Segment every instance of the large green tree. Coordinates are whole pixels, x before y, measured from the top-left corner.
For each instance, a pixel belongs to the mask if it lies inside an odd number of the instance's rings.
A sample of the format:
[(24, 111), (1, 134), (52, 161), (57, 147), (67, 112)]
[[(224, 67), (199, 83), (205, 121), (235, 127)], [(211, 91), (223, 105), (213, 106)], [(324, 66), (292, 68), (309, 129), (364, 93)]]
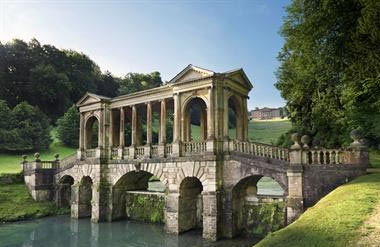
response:
[(138, 73), (128, 73), (120, 82), (118, 93), (120, 95), (132, 93), (139, 91), (148, 89), (160, 86), (163, 84), (160, 73), (158, 72), (153, 72), (148, 74)]
[(57, 124), (57, 129), (58, 137), (66, 146), (77, 147), (78, 147), (79, 141), (79, 130), (80, 118), (80, 114), (76, 106), (74, 105), (68, 109), (62, 117), (58, 119)]
[(361, 127), (365, 135), (374, 145), (380, 141), (380, 129), (379, 125), (380, 113), (379, 83), (380, 67), (380, 36), (379, 32), (380, 24), (380, 2), (375, 0), (294, 0), (287, 8), (287, 15), (281, 30), (281, 34), (286, 40), (278, 58), (281, 64), (277, 74), (278, 79), (276, 86), (287, 101), (287, 106), (296, 130), (310, 134), (324, 146), (337, 146), (349, 143), (349, 132), (354, 128)]
[(58, 49), (51, 45), (41, 45), (36, 39), (32, 39), (29, 43), (16, 39), (5, 44), (0, 44), (0, 98), (6, 101), (12, 108), (21, 102), (26, 101), (30, 104), (38, 107), (54, 121), (63, 114), (69, 107), (83, 96), (87, 91), (111, 97), (117, 95), (118, 81), (108, 72), (103, 74), (100, 69), (89, 57), (84, 54), (71, 50)]

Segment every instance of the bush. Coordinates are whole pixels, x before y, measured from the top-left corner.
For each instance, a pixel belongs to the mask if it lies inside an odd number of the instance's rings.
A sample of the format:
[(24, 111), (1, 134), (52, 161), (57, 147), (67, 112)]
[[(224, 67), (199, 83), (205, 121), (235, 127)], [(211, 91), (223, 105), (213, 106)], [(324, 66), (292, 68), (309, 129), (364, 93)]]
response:
[(80, 114), (75, 105), (72, 105), (66, 112), (62, 117), (58, 119), (57, 123), (57, 127), (58, 137), (65, 145), (72, 147), (78, 147), (80, 118)]

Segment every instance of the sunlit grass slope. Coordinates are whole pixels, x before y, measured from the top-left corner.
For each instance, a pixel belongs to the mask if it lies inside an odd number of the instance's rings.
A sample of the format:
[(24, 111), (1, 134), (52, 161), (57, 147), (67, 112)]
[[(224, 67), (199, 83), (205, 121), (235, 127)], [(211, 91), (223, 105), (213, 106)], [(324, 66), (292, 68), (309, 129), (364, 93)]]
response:
[(258, 243), (255, 247), (310, 247), (342, 247), (355, 246), (361, 236), (360, 229), (365, 221), (368, 219), (376, 206), (380, 204), (380, 173), (360, 177), (351, 182), (336, 189), (322, 199), (313, 207), (308, 209), (297, 221), (285, 228), (269, 235), (265, 239)]
[[(75, 148), (67, 147), (62, 144), (56, 137), (55, 131), (52, 131), (51, 133), (53, 140), (52, 144), (50, 146), (49, 150), (45, 150), (40, 152), (41, 158), (43, 160), (53, 160), (56, 153), (58, 153), (61, 159), (75, 152)], [(21, 171), (20, 163), (22, 160), (21, 154), (8, 154), (0, 153), (0, 173), (17, 173)], [(32, 160), (35, 152), (29, 152), (25, 155), (28, 155), (28, 160)]]

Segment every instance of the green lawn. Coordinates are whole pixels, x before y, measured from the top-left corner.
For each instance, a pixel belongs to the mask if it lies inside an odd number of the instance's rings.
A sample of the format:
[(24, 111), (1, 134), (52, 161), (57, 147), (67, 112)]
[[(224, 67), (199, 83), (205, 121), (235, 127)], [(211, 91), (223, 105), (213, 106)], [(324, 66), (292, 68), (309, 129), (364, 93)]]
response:
[(305, 247), (315, 247), (319, 246), (328, 247), (336, 247), (357, 246), (356, 243), (362, 236), (360, 229), (371, 214), (376, 206), (380, 204), (380, 173), (360, 177), (349, 183), (339, 187), (322, 199), (314, 206), (308, 209), (297, 221), (285, 228), (276, 232), (270, 234), (263, 240), (254, 247)]
[[(59, 154), (61, 159), (75, 152), (75, 148), (66, 147), (62, 145), (58, 139), (56, 138), (56, 134), (54, 130), (51, 133), (53, 140), (52, 144), (50, 146), (49, 150), (45, 150), (40, 152), (41, 158), (43, 160), (54, 160), (54, 156), (57, 152)], [(22, 160), (22, 154), (8, 154), (0, 153), (0, 173), (17, 173), (21, 171), (20, 163)], [(34, 152), (24, 153), (28, 156), (28, 160), (34, 160)]]
[(25, 184), (8, 184), (6, 185), (0, 185), (0, 222), (15, 221), (26, 219), (37, 218), (49, 215), (54, 215), (58, 214), (67, 213), (68, 209), (59, 209), (54, 206), (54, 203), (48, 202), (37, 202), (32, 199), (27, 190)]
[(283, 120), (276, 120), (260, 121), (262, 120), (257, 121), (253, 121), (249, 122), (248, 131), (248, 133), (249, 139), (258, 142), (269, 144), (275, 144), (277, 140), (280, 136), (288, 131), (291, 127), (291, 123), (289, 120), (285, 119)]

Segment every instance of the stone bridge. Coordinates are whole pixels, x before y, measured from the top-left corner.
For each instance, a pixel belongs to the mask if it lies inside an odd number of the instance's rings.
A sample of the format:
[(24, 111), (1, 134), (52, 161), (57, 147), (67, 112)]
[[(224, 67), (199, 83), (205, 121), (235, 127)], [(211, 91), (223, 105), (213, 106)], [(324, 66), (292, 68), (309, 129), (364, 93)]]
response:
[(164, 86), (127, 95), (111, 98), (88, 93), (77, 103), (80, 113), (80, 138), (78, 152), (62, 160), (40, 161), (38, 154), (34, 161), (28, 162), (25, 158), (22, 164), (26, 184), (33, 198), (40, 201), (53, 200), (60, 206), (70, 205), (72, 218), (90, 217), (93, 222), (108, 221), (126, 218), (126, 191), (146, 191), (151, 177), (160, 180), (164, 186), (165, 207), (164, 211), (166, 228), (170, 232), (179, 233), (195, 228), (203, 228), (203, 238), (214, 240), (224, 237), (232, 238), (244, 230), (244, 208), (251, 198), (257, 196), (257, 182), (263, 177), (271, 177), (283, 188), (286, 205), (287, 224), (296, 219), (303, 211), (333, 189), (357, 176), (364, 174), (368, 163), (368, 155), (355, 132), (353, 136), (354, 141), (348, 149), (329, 149), (310, 147), (309, 137), (293, 134), (292, 139), (295, 144), (289, 149), (248, 141), (248, 122), (247, 99), (252, 85), (242, 69), (219, 73), (189, 65)]

